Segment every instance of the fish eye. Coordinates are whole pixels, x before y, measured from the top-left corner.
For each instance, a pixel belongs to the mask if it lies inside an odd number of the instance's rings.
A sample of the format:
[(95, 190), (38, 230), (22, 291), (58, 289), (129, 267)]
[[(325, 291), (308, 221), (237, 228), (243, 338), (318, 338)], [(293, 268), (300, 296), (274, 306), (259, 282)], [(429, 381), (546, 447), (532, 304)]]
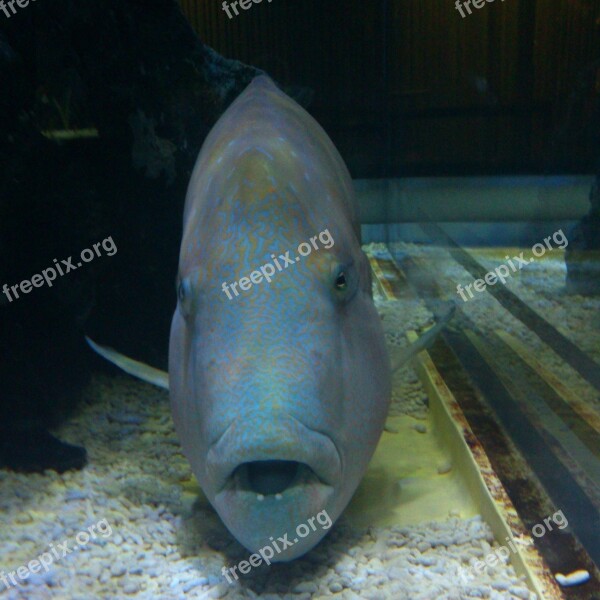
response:
[(344, 271), (340, 271), (337, 276), (335, 281), (335, 285), (336, 289), (340, 291), (344, 291), (346, 290), (348, 285), (347, 282), (346, 276)]
[(357, 287), (357, 277), (352, 263), (348, 264), (339, 264), (334, 267), (332, 271), (332, 285), (335, 292), (335, 295), (340, 301), (347, 302), (353, 297)]
[(184, 302), (186, 295), (186, 286), (185, 286), (183, 281), (180, 281), (178, 285), (177, 292), (177, 294), (179, 302)]
[(193, 301), (193, 294), (192, 285), (190, 279), (186, 277), (178, 280), (177, 287), (177, 296), (179, 305), (182, 312), (186, 317), (190, 313)]

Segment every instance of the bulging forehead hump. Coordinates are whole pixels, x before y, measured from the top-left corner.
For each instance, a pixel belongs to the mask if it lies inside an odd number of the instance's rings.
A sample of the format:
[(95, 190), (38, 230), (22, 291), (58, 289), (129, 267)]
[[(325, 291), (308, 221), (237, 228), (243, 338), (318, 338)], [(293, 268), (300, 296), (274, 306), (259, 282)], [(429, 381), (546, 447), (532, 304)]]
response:
[(265, 221), (274, 233), (294, 230), (300, 235), (316, 235), (322, 228), (335, 226), (336, 247), (352, 242), (354, 237), (353, 191), (351, 179), (342, 159), (325, 132), (305, 110), (283, 93), (265, 76), (257, 77), (224, 114), (210, 133), (199, 155), (188, 189), (184, 214), (184, 231), (180, 262), (181, 269), (190, 269), (202, 259), (202, 252), (221, 245), (223, 241), (219, 236), (231, 236), (232, 240), (244, 227), (244, 223), (251, 227), (258, 227)]

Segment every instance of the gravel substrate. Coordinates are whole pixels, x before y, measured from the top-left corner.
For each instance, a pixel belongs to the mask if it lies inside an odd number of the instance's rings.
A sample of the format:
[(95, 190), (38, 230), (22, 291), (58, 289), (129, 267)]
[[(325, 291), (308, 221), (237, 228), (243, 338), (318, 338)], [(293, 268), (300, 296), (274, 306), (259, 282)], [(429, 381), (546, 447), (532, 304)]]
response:
[[(133, 598), (164, 600), (190, 598), (229, 598), (300, 599), (333, 597), (348, 600), (392, 598), (396, 600), (531, 599), (536, 597), (504, 562), (464, 583), (458, 576), (459, 568), (487, 555), (495, 545), (489, 527), (478, 517), (466, 520), (449, 515), (446, 520), (407, 527), (357, 527), (343, 516), (322, 543), (305, 557), (287, 564), (255, 568), (239, 582), (228, 584), (220, 572), (250, 555), (227, 532), (194, 483), (187, 461), (182, 457), (171, 419), (167, 394), (128, 377), (96, 377), (77, 416), (55, 433), (62, 439), (88, 448), (89, 464), (81, 473), (22, 475), (0, 470), (0, 563), (4, 572), (13, 571), (45, 552), (67, 545), (72, 552), (53, 560), (48, 572), (31, 574), (22, 585), (5, 589), (0, 582), (0, 597), (13, 600), (57, 598), (75, 600)], [(432, 319), (430, 313), (417, 302), (412, 305), (378, 299), (391, 343), (404, 344), (403, 332), (409, 327), (418, 328)], [(414, 373), (408, 367), (396, 377), (392, 413), (426, 418), (427, 399)], [(76, 541), (78, 533), (105, 519), (110, 529), (82, 546)]]

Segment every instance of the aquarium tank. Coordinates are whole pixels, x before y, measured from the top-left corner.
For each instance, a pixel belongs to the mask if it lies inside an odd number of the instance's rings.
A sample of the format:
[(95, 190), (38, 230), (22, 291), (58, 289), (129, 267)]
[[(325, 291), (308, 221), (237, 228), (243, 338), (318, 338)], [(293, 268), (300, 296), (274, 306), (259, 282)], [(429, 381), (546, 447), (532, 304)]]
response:
[(289, 600), (600, 600), (600, 0), (0, 0), (0, 600), (240, 599)]

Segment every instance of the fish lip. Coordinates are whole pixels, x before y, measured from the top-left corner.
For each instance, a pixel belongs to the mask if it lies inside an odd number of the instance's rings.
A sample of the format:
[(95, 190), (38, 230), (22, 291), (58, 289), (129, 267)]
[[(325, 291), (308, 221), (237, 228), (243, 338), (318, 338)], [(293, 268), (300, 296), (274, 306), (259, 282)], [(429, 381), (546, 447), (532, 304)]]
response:
[(249, 431), (264, 430), (264, 417), (260, 420), (263, 426), (258, 428), (253, 419), (241, 418), (234, 420), (216, 442), (210, 446), (206, 460), (207, 473), (213, 483), (216, 494), (229, 490), (239, 489), (235, 485), (234, 476), (236, 469), (244, 464), (259, 461), (270, 461), (277, 460), (297, 462), (301, 468), (300, 475), (307, 476), (306, 468), (314, 475), (314, 482), (332, 488), (341, 480), (342, 463), (337, 447), (330, 437), (306, 426), (292, 416), (285, 416), (269, 427), (268, 437), (261, 439), (251, 440), (247, 443), (241, 443)]

